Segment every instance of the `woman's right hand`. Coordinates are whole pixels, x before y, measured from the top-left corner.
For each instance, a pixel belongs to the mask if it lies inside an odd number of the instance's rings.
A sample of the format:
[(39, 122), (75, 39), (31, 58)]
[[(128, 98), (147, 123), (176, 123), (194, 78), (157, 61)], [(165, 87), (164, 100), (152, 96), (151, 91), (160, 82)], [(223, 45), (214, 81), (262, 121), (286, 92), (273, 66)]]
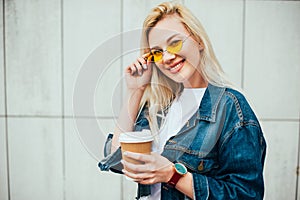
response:
[(144, 91), (143, 90), (148, 83), (150, 83), (152, 72), (151, 66), (149, 60), (148, 62), (143, 58), (147, 55), (142, 55), (144, 56), (139, 57), (135, 62), (125, 68), (125, 75), (128, 92), (124, 101), (124, 104), (122, 108), (118, 118), (117, 125), (114, 131), (114, 136), (112, 139), (111, 153), (112, 152), (116, 151), (120, 145), (119, 140), (119, 136), (122, 132), (131, 131), (133, 130), (135, 119), (138, 114), (140, 101), (142, 97)]
[(125, 76), (128, 90), (135, 90), (144, 88), (148, 83), (150, 83), (152, 72), (151, 66), (149, 61), (145, 61), (147, 60), (144, 58), (147, 54), (137, 58), (137, 60), (130, 65), (126, 67), (125, 72)]

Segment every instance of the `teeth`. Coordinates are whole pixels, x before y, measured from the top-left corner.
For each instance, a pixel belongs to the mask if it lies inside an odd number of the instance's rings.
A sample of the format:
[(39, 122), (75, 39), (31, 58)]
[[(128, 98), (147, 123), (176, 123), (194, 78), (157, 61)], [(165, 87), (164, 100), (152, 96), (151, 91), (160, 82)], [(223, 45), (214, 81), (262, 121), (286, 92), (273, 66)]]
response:
[(175, 70), (179, 68), (182, 62), (180, 62), (180, 63), (176, 65), (176, 66), (171, 68), (170, 70)]
[(180, 63), (176, 65), (175, 68), (178, 68), (179, 67), (181, 63)]

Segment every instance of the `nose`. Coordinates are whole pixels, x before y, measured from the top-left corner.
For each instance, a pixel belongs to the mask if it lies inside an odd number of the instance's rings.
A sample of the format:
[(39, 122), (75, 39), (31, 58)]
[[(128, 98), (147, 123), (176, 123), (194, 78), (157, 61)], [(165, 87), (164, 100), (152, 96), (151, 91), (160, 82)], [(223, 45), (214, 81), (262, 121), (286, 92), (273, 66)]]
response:
[(176, 56), (175, 54), (170, 53), (167, 51), (166, 50), (163, 54), (163, 61), (164, 63), (168, 63), (172, 61)]

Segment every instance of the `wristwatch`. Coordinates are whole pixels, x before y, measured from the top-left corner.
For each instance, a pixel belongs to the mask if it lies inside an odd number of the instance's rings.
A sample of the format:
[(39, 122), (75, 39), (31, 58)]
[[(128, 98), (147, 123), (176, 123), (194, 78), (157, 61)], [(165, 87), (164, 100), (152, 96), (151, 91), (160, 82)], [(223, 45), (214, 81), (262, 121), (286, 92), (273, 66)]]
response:
[(181, 177), (183, 177), (188, 172), (186, 167), (183, 164), (179, 163), (175, 163), (174, 166), (174, 171), (175, 171), (173, 175), (170, 180), (169, 180), (167, 184), (171, 187), (174, 188)]

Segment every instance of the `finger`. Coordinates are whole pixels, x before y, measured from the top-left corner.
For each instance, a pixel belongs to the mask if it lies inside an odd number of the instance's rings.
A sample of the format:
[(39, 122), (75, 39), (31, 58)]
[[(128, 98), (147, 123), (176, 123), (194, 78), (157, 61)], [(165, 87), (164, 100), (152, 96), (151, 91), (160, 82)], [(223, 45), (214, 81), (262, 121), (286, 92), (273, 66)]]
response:
[(137, 180), (135, 181), (140, 181), (148, 179), (151, 179), (155, 177), (155, 174), (153, 173), (136, 173), (123, 169), (122, 171), (124, 174), (125, 175), (132, 179)]
[(138, 60), (142, 65), (142, 68), (145, 70), (148, 68), (147, 65), (146, 61), (143, 57), (139, 57)]
[(137, 70), (135, 66), (133, 65), (135, 64), (133, 64), (129, 65), (126, 69), (126, 73), (128, 73), (132, 75), (134, 75), (135, 74)]
[(134, 64), (137, 70), (138, 75), (142, 76), (143, 72), (142, 64), (137, 60)]
[(151, 185), (157, 183), (157, 181), (155, 181), (155, 177), (147, 179), (144, 179), (139, 181), (138, 183), (146, 185)]
[(134, 182), (139, 183), (143, 181), (143, 179), (132, 179)]
[(153, 162), (154, 160), (154, 156), (150, 154), (151, 155), (146, 154), (136, 153), (127, 151), (123, 153), (123, 155), (136, 160), (142, 161), (146, 163), (149, 162)]
[(153, 57), (154, 56), (150, 53), (144, 54), (146, 56), (143, 56), (143, 57), (147, 64), (149, 63), (149, 64), (154, 62)]
[(142, 55), (142, 57), (146, 62), (148, 60), (151, 55), (151, 53), (149, 52), (147, 53)]
[(152, 166), (154, 165), (146, 164), (135, 164), (128, 162), (124, 160), (122, 160), (121, 163), (123, 164), (124, 168), (125, 168), (132, 172), (137, 173), (152, 173), (156, 171), (154, 167)]
[(148, 57), (151, 53), (152, 52), (148, 52), (142, 55), (142, 56), (144, 59)]

